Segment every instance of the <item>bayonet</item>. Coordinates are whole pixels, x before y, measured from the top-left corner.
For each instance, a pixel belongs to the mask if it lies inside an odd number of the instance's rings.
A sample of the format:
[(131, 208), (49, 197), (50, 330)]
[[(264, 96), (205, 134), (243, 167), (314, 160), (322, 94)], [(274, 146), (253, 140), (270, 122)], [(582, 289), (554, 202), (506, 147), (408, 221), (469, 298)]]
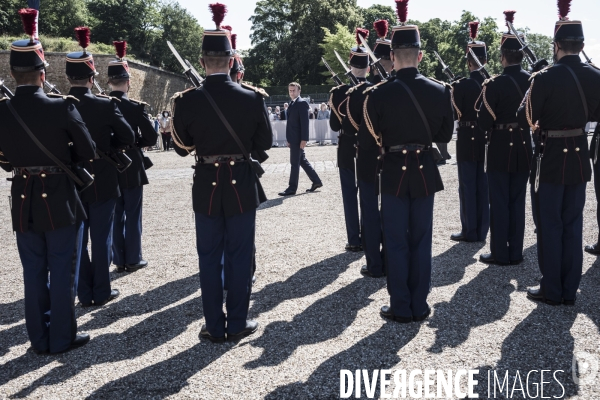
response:
[(368, 45), (368, 44), (365, 39), (362, 35), (357, 35), (372, 61), (371, 65), (375, 67), (377, 71), (382, 78), (383, 80), (387, 80), (389, 78), (389, 74), (387, 72), (381, 64), (379, 58), (377, 58)]
[(4, 95), (10, 99), (14, 98), (14, 94), (4, 85), (4, 81), (0, 79), (0, 90)]
[(350, 79), (353, 86), (355, 86), (359, 84), (358, 80), (351, 71), (343, 60), (341, 56), (338, 54), (336, 50), (334, 50), (334, 52), (338, 60), (343, 67), (346, 72), (346, 76)]
[(478, 67), (477, 71), (485, 78), (483, 79), (488, 79), (491, 77), (487, 70), (485, 68), (481, 63), (476, 55), (472, 49), (473, 48), (469, 48), (469, 53)]
[(205, 79), (201, 77), (201, 76), (191, 63), (186, 59), (185, 60), (185, 61), (188, 66), (194, 74), (201, 84), (204, 80)]
[(99, 94), (104, 95), (106, 95), (105, 91), (101, 88), (97, 81), (94, 79), (93, 81), (95, 86), (99, 93)]
[(339, 86), (344, 84), (340, 78), (338, 76), (332, 69), (325, 59), (322, 56), (322, 61), (325, 66), (332, 75), (332, 80)]
[(514, 27), (512, 23), (508, 21), (506, 21), (510, 31), (515, 36), (521, 47), (520, 51), (521, 50), (527, 58), (531, 67), (531, 72), (536, 72), (548, 66), (548, 62), (544, 59), (538, 60), (534, 52), (529, 46), (520, 36), (518, 31)]
[(170, 41), (167, 41), (168, 46), (172, 52), (175, 57), (183, 68), (184, 69), (184, 73), (195, 87), (199, 87), (201, 85), (201, 81), (198, 76), (196, 76), (192, 70), (185, 62), (181, 57)]
[(50, 93), (59, 94), (60, 96), (61, 92), (55, 87), (57, 86), (53, 85), (46, 80), (44, 80), (44, 86), (48, 89)]
[(442, 72), (447, 75), (451, 82), (451, 83), (457, 80), (457, 78), (453, 72), (450, 69), (444, 62), (440, 55), (435, 51), (433, 51), (434, 54), (442, 67)]
[(586, 59), (586, 63), (590, 65), (595, 66), (592, 62), (592, 61), (587, 55), (583, 49), (581, 52), (585, 59)]

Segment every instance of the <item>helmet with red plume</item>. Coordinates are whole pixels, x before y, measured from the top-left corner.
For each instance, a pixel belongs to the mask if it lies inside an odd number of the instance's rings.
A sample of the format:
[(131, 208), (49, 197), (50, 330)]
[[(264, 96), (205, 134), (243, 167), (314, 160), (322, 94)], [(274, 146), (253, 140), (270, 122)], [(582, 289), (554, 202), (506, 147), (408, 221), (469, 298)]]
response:
[(75, 27), (75, 33), (78, 43), (83, 49), (83, 51), (69, 53), (66, 57), (66, 75), (73, 80), (82, 80), (98, 74), (95, 67), (92, 54), (88, 53), (86, 50), (90, 43), (90, 29), (87, 27)]
[(558, 0), (559, 21), (555, 24), (554, 41), (584, 41), (585, 39), (581, 21), (575, 21), (569, 20), (568, 15), (570, 11), (571, 0)]
[(37, 33), (37, 20), (38, 10), (28, 8), (19, 10), (20, 15), (25, 33), (29, 36), (29, 39), (22, 40), (18, 40), (12, 43), (10, 49), (11, 50), (9, 63), (12, 71), (23, 72), (32, 71), (44, 69), (48, 64), (46, 63), (42, 45), (36, 37)]
[(407, 25), (408, 9), (408, 0), (395, 0), (396, 6), (396, 11), (400, 25), (392, 27), (391, 45), (393, 49), (404, 48), (420, 48), (421, 44), (418, 26), (414, 25)]
[(202, 54), (209, 56), (231, 56), (235, 53), (230, 39), (232, 27), (228, 26), (222, 26), (223, 19), (227, 13), (227, 6), (220, 3), (214, 3), (209, 5), (209, 9), (212, 13), (216, 28), (215, 30), (205, 30), (202, 43)]

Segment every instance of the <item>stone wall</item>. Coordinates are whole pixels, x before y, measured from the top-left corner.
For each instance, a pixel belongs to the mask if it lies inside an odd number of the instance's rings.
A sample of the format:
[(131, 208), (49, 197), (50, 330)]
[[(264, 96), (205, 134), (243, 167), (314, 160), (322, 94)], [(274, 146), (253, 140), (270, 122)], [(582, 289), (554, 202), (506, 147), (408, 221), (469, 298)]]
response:
[[(185, 76), (166, 71), (134, 61), (128, 61), (131, 77), (131, 87), (128, 97), (149, 103), (151, 107), (148, 112), (154, 115), (165, 109), (170, 109), (169, 100), (174, 93), (184, 90), (191, 85)], [(46, 59), (49, 64), (46, 77), (49, 82), (55, 85), (63, 93), (67, 93), (70, 88), (65, 73), (65, 53), (45, 53)], [(94, 55), (95, 66), (99, 74), (96, 79), (102, 88), (108, 93), (107, 74), (108, 62), (115, 58), (111, 55)], [(16, 85), (10, 74), (9, 59), (10, 51), (0, 51), (0, 79), (4, 80), (6, 86), (14, 92)], [(91, 90), (96, 93), (96, 89)]]

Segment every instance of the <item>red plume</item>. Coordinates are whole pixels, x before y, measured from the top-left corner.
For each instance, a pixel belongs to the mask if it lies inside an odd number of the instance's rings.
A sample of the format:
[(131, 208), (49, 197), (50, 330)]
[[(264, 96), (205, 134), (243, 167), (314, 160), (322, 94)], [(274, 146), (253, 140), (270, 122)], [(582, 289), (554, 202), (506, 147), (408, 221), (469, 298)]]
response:
[(558, 0), (559, 19), (560, 18), (561, 20), (565, 20), (569, 19), (567, 17), (570, 11), (570, 6), (571, 0)]
[(231, 40), (231, 45), (233, 50), (236, 50), (237, 48), (237, 34), (232, 34), (230, 38)]
[(114, 41), (113, 44), (116, 50), (117, 58), (122, 59), (126, 56), (127, 41)]
[(396, 4), (397, 15), (399, 20), (402, 24), (406, 22), (407, 21), (407, 17), (408, 9), (407, 11), (408, 1), (410, 0), (395, 0)]
[(475, 21), (471, 22), (469, 22), (470, 36), (470, 37), (474, 42), (476, 38), (478, 33), (478, 30), (480, 23), (481, 22)]
[(36, 19), (38, 15), (38, 10), (29, 8), (25, 9), (22, 9), (18, 12), (21, 18), (24, 30), (27, 35), (31, 37), (35, 36), (36, 26)]
[(228, 25), (224, 25), (220, 27), (222, 28), (220, 29), (225, 30), (229, 30), (227, 31), (232, 32), (232, 27)]
[(359, 38), (359, 35), (363, 37), (365, 39), (367, 38), (369, 34), (369, 30), (360, 28), (356, 28), (356, 32), (355, 33), (356, 37), (356, 41), (359, 46), (363, 45)]
[(89, 46), (90, 42), (90, 29), (87, 27), (79, 27), (75, 28), (75, 33), (77, 40), (79, 44), (84, 50)]
[(227, 12), (227, 8), (224, 4), (218, 3), (212, 3), (214, 4), (209, 4), (209, 9), (212, 13), (213, 14), (213, 18), (212, 18), (216, 25), (217, 30), (221, 30), (221, 24)]
[(373, 26), (379, 38), (384, 38), (388, 35), (389, 24), (387, 20), (379, 20), (374, 22)]
[(516, 12), (515, 10), (507, 10), (503, 12), (505, 16), (505, 21), (508, 22), (513, 23), (514, 21), (514, 16)]

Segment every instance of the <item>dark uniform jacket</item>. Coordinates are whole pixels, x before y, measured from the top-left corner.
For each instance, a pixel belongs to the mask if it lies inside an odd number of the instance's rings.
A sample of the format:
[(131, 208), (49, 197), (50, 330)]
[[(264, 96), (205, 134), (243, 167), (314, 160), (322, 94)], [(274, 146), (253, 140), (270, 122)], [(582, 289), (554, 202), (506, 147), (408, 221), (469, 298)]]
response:
[(330, 91), (330, 104), (331, 110), (329, 123), (331, 130), (338, 133), (337, 162), (339, 168), (349, 169), (354, 171), (354, 160), (356, 153), (356, 135), (344, 132), (344, 122), (347, 112), (347, 103), (348, 95), (346, 94), (352, 86), (348, 85), (340, 85)]
[[(343, 107), (346, 115), (342, 122), (343, 127), (344, 137), (350, 138), (354, 140), (353, 151), (354, 157), (364, 156), (360, 166), (357, 158), (356, 163), (357, 173), (359, 177), (362, 175), (369, 175), (369, 165), (377, 162), (378, 153), (376, 154), (372, 151), (369, 153), (362, 152), (360, 155), (357, 148), (358, 144), (358, 132), (363, 119), (363, 108), (366, 95), (364, 93), (367, 88), (373, 85), (365, 79), (359, 78), (360, 84), (347, 90), (347, 97), (348, 99)], [(342, 138), (339, 139), (341, 144)]]
[[(80, 161), (93, 159), (95, 155), (95, 146), (78, 111), (70, 101), (66, 101), (62, 98), (48, 97), (39, 86), (19, 86), (11, 103), (14, 108), (40, 142), (55, 156), (68, 166)], [(13, 231), (25, 232), (31, 229), (37, 233), (55, 230), (81, 222), (86, 216), (74, 183), (67, 174), (46, 172), (35, 175), (26, 173), (13, 176), (11, 191)], [(9, 110), (5, 101), (0, 101), (0, 118), (3, 122), (0, 128), (0, 166), (7, 171), (21, 167), (49, 167), (57, 165), (37, 147)]]
[(309, 111), (310, 107), (307, 101), (303, 99), (299, 96), (295, 101), (290, 102), (287, 112), (286, 139), (288, 143), (295, 145), (299, 145), (301, 141), (309, 141)]
[[(229, 216), (246, 212), (256, 208), (259, 204), (256, 175), (246, 161), (234, 161), (223, 163), (196, 163), (193, 188), (193, 208), (195, 212), (213, 216)], [(271, 147), (273, 136), (265, 105), (262, 96), (258, 93), (247, 90), (232, 81), (228, 75), (216, 74), (207, 77), (203, 86), (210, 94), (248, 152), (255, 150), (267, 150)], [(183, 93), (175, 100), (174, 117), (174, 139), (187, 147), (195, 146), (197, 157), (201, 162), (203, 156), (241, 155), (242, 151), (235, 142), (202, 92), (198, 89), (192, 89)], [(176, 146), (175, 149), (180, 156), (187, 156), (189, 151)]]
[(126, 153), (132, 160), (132, 164), (122, 173), (118, 175), (120, 189), (131, 189), (148, 184), (148, 181), (143, 162), (143, 157), (142, 148), (155, 145), (159, 134), (155, 130), (153, 124), (149, 119), (145, 108), (145, 104), (128, 98), (124, 92), (114, 91), (109, 95), (117, 98), (121, 101), (117, 103), (119, 109), (135, 134), (135, 143), (127, 148)]
[[(447, 143), (452, 139), (453, 119), (450, 89), (441, 83), (437, 83), (421, 75), (417, 68), (406, 68), (396, 72), (395, 79), (371, 87), (366, 100), (367, 109), (364, 118), (371, 134), (381, 137), (384, 149), (397, 145), (418, 144), (430, 147), (432, 142)], [(398, 196), (408, 195), (414, 198), (427, 196), (444, 189), (438, 169), (430, 151), (423, 151), (393, 152), (385, 154), (381, 176), (382, 193)], [(429, 124), (433, 138), (429, 137), (422, 120), (408, 94), (398, 81), (401, 80), (410, 88), (421, 107)]]
[[(527, 119), (526, 105), (519, 109), (519, 124), (524, 129), (530, 127), (529, 120), (534, 124), (537, 120), (541, 131), (548, 130), (554, 130), (583, 129), (588, 121), (597, 121), (600, 117), (600, 71), (592, 66), (582, 63), (578, 55), (570, 55), (564, 57), (553, 66), (534, 75), (529, 92), (532, 115)], [(568, 185), (590, 181), (591, 177), (590, 153), (586, 134), (578, 137), (560, 138), (540, 138), (544, 144), (539, 181), (545, 183)], [(585, 96), (589, 112), (587, 120), (586, 119), (581, 97), (573, 77), (565, 67), (559, 65), (565, 64), (572, 68), (579, 80)], [(531, 176), (533, 184), (536, 174), (537, 166), (534, 161)], [(540, 150), (540, 146), (536, 144), (536, 157)]]
[[(97, 149), (108, 155), (113, 151), (111, 145), (117, 148), (133, 144), (135, 139), (133, 131), (117, 107), (118, 100), (112, 100), (107, 97), (93, 95), (90, 90), (84, 87), (72, 87), (69, 93), (80, 101), (72, 101), (82, 117), (95, 144)], [(83, 165), (94, 178), (94, 183), (81, 193), (82, 201), (87, 203), (102, 202), (120, 196), (118, 177), (119, 173), (116, 168), (100, 156), (99, 158), (86, 160)]]
[[(459, 122), (457, 131), (456, 154), (458, 162), (467, 161), (472, 161), (483, 162), (485, 159), (485, 144), (487, 139), (485, 133), (477, 124), (477, 109), (480, 103), (480, 96), (484, 79), (478, 71), (472, 71), (469, 78), (459, 80), (453, 84), (453, 104), (455, 120)], [(467, 126), (460, 126), (460, 123), (467, 124)]]

